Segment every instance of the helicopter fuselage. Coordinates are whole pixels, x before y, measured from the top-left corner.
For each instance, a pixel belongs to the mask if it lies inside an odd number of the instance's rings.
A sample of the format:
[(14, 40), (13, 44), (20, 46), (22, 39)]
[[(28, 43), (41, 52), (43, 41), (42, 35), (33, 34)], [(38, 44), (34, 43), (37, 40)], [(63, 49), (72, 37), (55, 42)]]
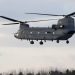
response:
[(45, 28), (41, 27), (43, 28), (36, 27), (32, 27), (30, 28), (26, 28), (22, 30), (20, 30), (16, 33), (15, 34), (14, 36), (19, 39), (23, 39), (32, 40), (67, 40), (68, 39), (73, 35), (73, 31), (69, 32), (71, 31), (64, 29), (57, 29), (57, 30), (47, 27), (49, 28)]
[(53, 40), (51, 41), (56, 40), (68, 40), (71, 36), (72, 38), (72, 36), (75, 32), (74, 28), (75, 30), (74, 23), (74, 19), (70, 17), (66, 17), (68, 18), (64, 18), (59, 20), (58, 21), (57, 25), (52, 25), (52, 27), (29, 27), (29, 26), (25, 24), (26, 25), (21, 24), (23, 25), (20, 25), (20, 28), (17, 33), (14, 34), (15, 37), (19, 39), (23, 39), (32, 40)]

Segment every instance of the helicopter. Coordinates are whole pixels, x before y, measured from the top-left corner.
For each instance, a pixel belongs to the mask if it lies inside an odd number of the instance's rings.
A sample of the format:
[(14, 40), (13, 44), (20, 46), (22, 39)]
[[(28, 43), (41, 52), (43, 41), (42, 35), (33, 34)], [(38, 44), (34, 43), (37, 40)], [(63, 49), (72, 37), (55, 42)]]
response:
[(35, 13), (25, 13), (28, 14), (33, 14), (40, 15), (55, 16), (63, 16), (63, 18), (62, 18), (57, 21), (57, 24), (52, 24), (52, 26), (50, 27), (30, 27), (28, 23), (30, 22), (34, 22), (47, 21), (54, 20), (52, 19), (44, 20), (30, 21), (25, 21), (25, 22), (17, 20), (4, 16), (0, 16), (1, 18), (6, 19), (13, 22), (14, 23), (4, 24), (2, 25), (11, 25), (15, 24), (13, 25), (20, 24), (19, 30), (14, 34), (14, 37), (18, 39), (25, 40), (29, 40), (30, 42), (30, 44), (34, 44), (34, 40), (38, 41), (39, 40), (40, 40), (39, 44), (42, 45), (43, 45), (43, 42), (46, 42), (48, 40), (52, 41), (56, 40), (57, 44), (58, 43), (61, 41), (66, 40), (66, 43), (69, 44), (69, 38), (71, 38), (75, 32), (75, 27), (74, 18), (72, 17), (75, 17), (75, 12), (74, 12), (72, 13), (71, 13), (67, 15), (61, 15), (49, 14)]

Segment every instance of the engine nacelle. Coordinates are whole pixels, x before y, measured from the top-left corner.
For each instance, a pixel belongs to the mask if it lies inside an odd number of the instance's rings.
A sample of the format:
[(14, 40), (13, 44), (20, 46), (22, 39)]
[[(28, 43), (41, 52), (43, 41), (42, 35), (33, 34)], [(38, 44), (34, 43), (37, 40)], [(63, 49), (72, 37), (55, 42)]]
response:
[(53, 24), (52, 27), (52, 29), (56, 29), (54, 30), (59, 29), (63, 29), (64, 27), (64, 25), (57, 25)]

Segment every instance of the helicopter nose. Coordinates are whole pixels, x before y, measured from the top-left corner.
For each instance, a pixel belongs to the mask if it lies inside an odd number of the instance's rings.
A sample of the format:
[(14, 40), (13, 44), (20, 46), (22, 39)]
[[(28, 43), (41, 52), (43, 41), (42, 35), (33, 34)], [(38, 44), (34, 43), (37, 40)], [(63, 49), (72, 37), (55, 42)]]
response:
[(15, 32), (14, 37), (18, 38), (19, 34), (17, 32), (16, 34)]

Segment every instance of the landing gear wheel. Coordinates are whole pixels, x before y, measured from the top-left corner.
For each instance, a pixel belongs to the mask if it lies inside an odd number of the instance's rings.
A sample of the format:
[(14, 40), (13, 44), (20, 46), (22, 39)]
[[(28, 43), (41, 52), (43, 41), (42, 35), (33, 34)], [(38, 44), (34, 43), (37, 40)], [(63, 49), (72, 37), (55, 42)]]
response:
[(57, 40), (57, 43), (59, 43), (59, 40)]
[(40, 41), (40, 45), (43, 45), (43, 43), (44, 42)]
[(34, 44), (34, 41), (30, 41), (30, 44)]
[(69, 44), (69, 41), (67, 39), (66, 43)]

